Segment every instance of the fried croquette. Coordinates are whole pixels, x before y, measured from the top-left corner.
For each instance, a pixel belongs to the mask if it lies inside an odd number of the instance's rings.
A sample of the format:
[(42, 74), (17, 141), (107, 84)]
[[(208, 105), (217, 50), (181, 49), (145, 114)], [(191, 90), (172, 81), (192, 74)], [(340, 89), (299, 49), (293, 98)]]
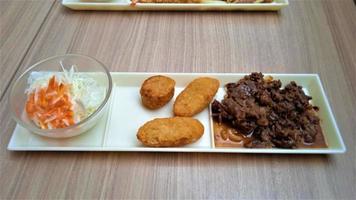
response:
[(194, 80), (179, 94), (174, 103), (174, 107), (173, 111), (176, 116), (191, 117), (205, 109), (209, 104), (212, 100), (216, 93), (219, 87), (220, 82), (216, 79), (207, 77), (202, 77)]
[(174, 147), (181, 146), (192, 143), (196, 141), (203, 135), (204, 131), (204, 127), (201, 122), (195, 119), (187, 117), (174, 117), (170, 118), (158, 118), (147, 122), (142, 126), (138, 129), (137, 137), (145, 146), (156, 147)]
[(172, 79), (168, 77), (160, 75), (156, 75), (158, 76), (153, 76), (145, 80), (141, 87), (140, 91), (142, 103), (144, 106), (150, 109), (157, 109), (162, 107), (169, 102), (174, 95), (174, 93), (175, 81)]

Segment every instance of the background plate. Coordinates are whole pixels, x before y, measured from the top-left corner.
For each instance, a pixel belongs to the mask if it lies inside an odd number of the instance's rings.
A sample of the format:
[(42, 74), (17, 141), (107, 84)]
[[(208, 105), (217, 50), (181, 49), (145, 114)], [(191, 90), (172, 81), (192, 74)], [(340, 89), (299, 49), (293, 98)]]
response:
[(225, 10), (227, 11), (231, 10), (264, 11), (276, 11), (281, 9), (289, 4), (288, 0), (276, 0), (271, 3), (247, 3), (229, 4), (223, 1), (219, 1), (213, 0), (202, 3), (191, 4), (173, 3), (138, 3), (133, 5), (130, 0), (119, 0), (97, 1), (71, 0), (62, 0), (62, 5), (74, 10), (123, 10), (134, 11), (155, 10), (159, 11), (162, 10), (166, 10), (197, 11), (221, 11)]

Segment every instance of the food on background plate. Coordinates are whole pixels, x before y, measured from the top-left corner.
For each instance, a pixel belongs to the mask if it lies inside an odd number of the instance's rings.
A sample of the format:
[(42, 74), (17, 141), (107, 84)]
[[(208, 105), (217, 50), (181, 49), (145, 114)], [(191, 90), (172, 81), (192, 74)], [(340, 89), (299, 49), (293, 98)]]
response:
[(63, 72), (48, 72), (40, 71), (31, 73), (28, 79), (29, 88), (25, 92), (28, 96), (25, 108), (26, 113), (29, 119), (33, 121), (40, 129), (49, 129), (64, 128), (78, 123), (93, 113), (101, 104), (105, 97), (105, 88), (99, 86), (97, 82), (91, 77), (82, 73), (75, 72), (75, 66), (72, 66), (70, 70), (66, 70), (62, 65)]
[[(201, 3), (205, 2), (214, 1), (214, 0), (136, 0), (132, 0), (132, 3)], [(228, 3), (270, 3), (274, 1), (272, 0), (223, 0), (226, 1)], [(215, 0), (216, 1), (218, 2), (220, 0)]]
[(150, 109), (156, 109), (160, 108), (165, 105), (171, 100), (174, 95), (174, 93), (175, 81), (172, 79), (168, 77), (160, 75), (156, 75), (158, 76), (153, 76), (145, 80), (142, 85), (140, 91), (142, 102), (142, 104), (146, 107)]
[(133, 3), (200, 3), (204, 1), (205, 0), (132, 0)]
[(273, 2), (273, 0), (225, 0), (229, 3), (269, 3)]
[(176, 116), (191, 117), (205, 109), (209, 104), (212, 100), (216, 93), (218, 89), (220, 84), (218, 80), (213, 78), (207, 77), (201, 77), (196, 79), (189, 83), (187, 87), (179, 94), (174, 103), (174, 107), (173, 111)]
[(275, 147), (279, 148), (322, 147), (326, 147), (320, 124), (320, 120), (317, 114), (318, 108), (310, 104), (311, 97), (307, 96), (304, 92), (301, 86), (299, 86), (293, 81), (288, 84), (283, 88), (280, 80), (275, 80), (271, 77), (266, 77), (261, 73), (253, 73), (234, 83), (225, 84), (226, 94), (224, 98), (220, 103), (216, 99), (212, 104), (212, 112), (214, 120), (214, 131), (215, 145), (220, 147), (229, 146), (256, 148), (270, 148)]
[(174, 147), (186, 145), (192, 143), (196, 141), (203, 135), (204, 131), (204, 126), (197, 120), (192, 118), (186, 117), (174, 117), (170, 118), (158, 118), (147, 122), (142, 126), (138, 129), (137, 137), (145, 146), (154, 147)]

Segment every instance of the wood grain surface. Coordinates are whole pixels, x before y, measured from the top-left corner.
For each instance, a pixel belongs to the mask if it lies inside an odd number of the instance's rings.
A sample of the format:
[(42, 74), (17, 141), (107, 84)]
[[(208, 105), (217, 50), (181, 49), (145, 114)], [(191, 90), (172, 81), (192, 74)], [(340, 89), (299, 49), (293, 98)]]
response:
[(1, 48), (0, 57), (0, 65), (1, 69), (0, 78), (1, 81), (0, 86), (0, 99), (3, 98), (4, 91), (8, 86), (18, 68), (27, 52), (32, 44), (34, 38), (40, 29), (42, 24), (54, 3), (54, 0), (37, 0), (33, 1), (23, 0), (0, 0), (0, 11), (1, 15), (0, 22), (0, 50)]
[[(72, 11), (61, 6), (59, 1), (50, 2), (42, 0), (5, 2), (1, 1), (1, 67), (0, 138), (0, 199), (191, 199), (353, 199), (356, 195), (356, 105), (356, 47), (356, 8), (352, 0), (291, 0), (289, 6), (280, 12), (118, 12)], [(100, 60), (113, 71), (188, 72), (248, 72), (257, 71), (279, 73), (319, 73), (347, 148), (347, 153), (339, 155), (276, 155), (236, 154), (174, 153), (56, 152), (10, 152), (6, 148), (15, 125), (9, 114), (7, 98), (12, 82), (29, 66), (46, 57), (67, 53), (78, 53), (92, 56)], [(16, 16), (16, 21), (11, 16)]]

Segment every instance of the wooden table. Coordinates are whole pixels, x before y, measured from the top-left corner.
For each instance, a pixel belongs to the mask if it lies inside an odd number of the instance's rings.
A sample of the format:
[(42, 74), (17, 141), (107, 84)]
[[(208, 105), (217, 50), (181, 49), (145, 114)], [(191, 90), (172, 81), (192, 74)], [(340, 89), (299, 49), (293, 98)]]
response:
[[(19, 198), (48, 199), (60, 198), (83, 199), (111, 198), (136, 199), (140, 198), (209, 199), (350, 199), (356, 195), (356, 146), (355, 142), (356, 128), (356, 9), (353, 0), (290, 0), (290, 6), (279, 12), (75, 12), (61, 6), (60, 1), (50, 0), (0, 0), (1, 19), (0, 114), (0, 199)], [(169, 153), (49, 152), (10, 152), (6, 148), (15, 125), (9, 114), (7, 97), (12, 83), (30, 65), (46, 57), (66, 53), (78, 53), (92, 56), (100, 60), (113, 71), (206, 72), (249, 72), (256, 71), (280, 73), (319, 73), (348, 150), (343, 155), (267, 155), (245, 154)]]

